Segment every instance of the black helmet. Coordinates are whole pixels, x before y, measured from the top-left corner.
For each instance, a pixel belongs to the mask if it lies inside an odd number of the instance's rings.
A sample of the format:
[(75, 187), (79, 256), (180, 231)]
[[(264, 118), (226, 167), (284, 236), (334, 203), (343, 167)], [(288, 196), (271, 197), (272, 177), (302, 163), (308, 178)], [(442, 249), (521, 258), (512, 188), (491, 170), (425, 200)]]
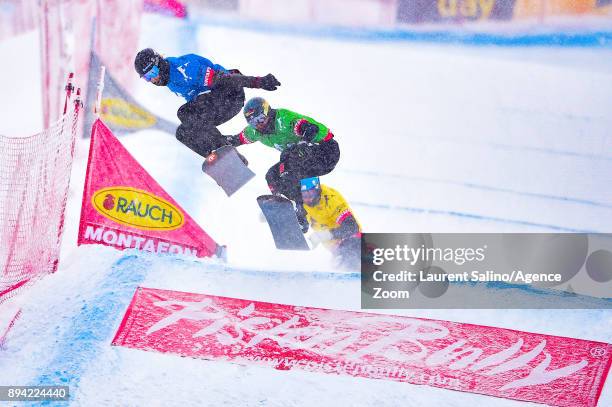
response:
[(260, 97), (254, 97), (248, 101), (245, 105), (244, 110), (243, 109), (245, 118), (249, 125), (256, 128), (260, 130), (266, 126), (269, 120), (270, 115), (272, 110), (268, 102), (264, 99)]
[(159, 66), (161, 60), (163, 60), (162, 56), (149, 47), (138, 52), (135, 58), (134, 63), (135, 69), (141, 78), (145, 74), (154, 66)]

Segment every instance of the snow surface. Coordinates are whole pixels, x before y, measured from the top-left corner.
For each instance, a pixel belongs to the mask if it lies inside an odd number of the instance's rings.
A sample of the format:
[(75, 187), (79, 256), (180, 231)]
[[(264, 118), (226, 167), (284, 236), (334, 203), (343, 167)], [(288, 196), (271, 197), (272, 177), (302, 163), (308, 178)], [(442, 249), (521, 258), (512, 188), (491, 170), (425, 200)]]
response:
[[(612, 53), (605, 49), (507, 49), (398, 43), (379, 43), (287, 36), (219, 27), (200, 27), (197, 31), (197, 51), (228, 67), (237, 67), (247, 74), (275, 73), (283, 85), (277, 92), (247, 91), (247, 96), (264, 95), (272, 104), (308, 114), (331, 126), (343, 153), (339, 165), (323, 182), (340, 190), (351, 203), (366, 232), (501, 232), (612, 231), (612, 113)], [(20, 305), (23, 313), (8, 338), (0, 358), (0, 384), (70, 384), (75, 405), (173, 405), (310, 406), (314, 405), (455, 406), (514, 406), (526, 403), (408, 384), (295, 371), (287, 372), (184, 358), (109, 346), (136, 286), (179, 290), (282, 303), (359, 311), (359, 282), (350, 275), (331, 273), (330, 256), (321, 248), (309, 254), (275, 251), (266, 225), (260, 222), (255, 197), (268, 191), (262, 175), (277, 160), (277, 152), (258, 145), (241, 147), (258, 177), (230, 199), (200, 171), (201, 159), (167, 134), (147, 130), (121, 139), (125, 146), (177, 201), (219, 242), (229, 245), (229, 265), (118, 251), (104, 247), (74, 247), (87, 151), (85, 140), (78, 146), (60, 269), (0, 311), (5, 319)], [(612, 342), (612, 313), (607, 310), (395, 310), (390, 313), (474, 323), (556, 335)], [(146, 16), (141, 46), (155, 46), (162, 31), (165, 55), (184, 52), (183, 30), (163, 18)], [(147, 107), (170, 120), (182, 101), (165, 90), (139, 82), (138, 95)], [(6, 116), (0, 129), (29, 132), (30, 109)], [(224, 126), (225, 133), (237, 133), (245, 124), (239, 116)], [(612, 405), (612, 394), (606, 386), (599, 405)], [(0, 51), (17, 52), (14, 43), (0, 42)], [(0, 75), (1, 86), (13, 79)], [(2, 97), (2, 108), (11, 104)]]

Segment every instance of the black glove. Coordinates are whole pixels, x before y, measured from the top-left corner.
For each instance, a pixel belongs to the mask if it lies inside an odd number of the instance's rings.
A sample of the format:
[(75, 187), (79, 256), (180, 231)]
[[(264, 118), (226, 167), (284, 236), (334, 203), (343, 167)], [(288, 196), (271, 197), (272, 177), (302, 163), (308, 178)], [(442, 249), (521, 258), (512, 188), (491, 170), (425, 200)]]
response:
[(246, 157), (241, 154), (237, 152), (237, 154), (240, 159), (244, 164), (245, 166), (249, 166), (247, 165), (249, 164), (247, 159), (246, 158)]
[(277, 80), (273, 74), (267, 74), (267, 75), (259, 78), (260, 81), (259, 86), (260, 88), (269, 91), (273, 91), (277, 89), (277, 87), (281, 85), (281, 83)]
[(296, 208), (296, 216), (301, 229), (302, 233), (307, 233), (309, 229), (309, 221), (308, 223), (306, 212), (301, 203), (297, 203)]
[(312, 142), (317, 135), (319, 131), (319, 127), (316, 125), (304, 120), (304, 121), (300, 126), (300, 132), (299, 136), (301, 136), (303, 141), (310, 142)]
[(226, 139), (229, 145), (231, 145), (235, 147), (242, 145), (242, 143), (240, 139), (240, 134), (236, 134), (238, 135), (229, 135), (225, 136)]

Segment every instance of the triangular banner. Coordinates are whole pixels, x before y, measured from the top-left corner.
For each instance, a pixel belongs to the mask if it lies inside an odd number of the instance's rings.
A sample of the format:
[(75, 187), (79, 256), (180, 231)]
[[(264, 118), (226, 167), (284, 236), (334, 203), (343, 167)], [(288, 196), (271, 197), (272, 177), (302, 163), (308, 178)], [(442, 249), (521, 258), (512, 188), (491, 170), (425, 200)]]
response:
[(204, 257), (222, 253), (221, 248), (170, 196), (132, 156), (105, 125), (99, 118), (92, 127), (89, 156), (82, 203), (78, 240), (77, 244), (103, 244), (119, 249), (134, 248), (148, 252), (181, 254)]
[[(113, 78), (110, 72), (106, 71), (104, 83), (104, 93), (101, 100), (99, 116), (114, 133), (123, 134), (148, 129), (157, 129), (174, 135), (178, 125), (158, 117), (143, 107), (132, 97)], [(87, 110), (84, 137), (88, 135), (87, 131), (92, 125), (96, 118), (93, 112), (93, 108), (96, 103), (97, 87), (102, 64), (96, 53), (92, 51), (91, 56), (88, 81), (87, 100)]]

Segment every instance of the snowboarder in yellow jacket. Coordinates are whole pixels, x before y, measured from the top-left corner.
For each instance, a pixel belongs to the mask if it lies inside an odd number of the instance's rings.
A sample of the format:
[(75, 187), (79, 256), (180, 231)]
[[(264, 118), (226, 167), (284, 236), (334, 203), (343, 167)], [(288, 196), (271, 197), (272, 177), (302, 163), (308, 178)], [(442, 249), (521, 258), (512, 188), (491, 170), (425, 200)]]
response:
[(330, 250), (336, 258), (339, 266), (353, 270), (360, 268), (361, 228), (346, 200), (339, 192), (330, 187), (321, 184), (318, 176), (301, 180), (301, 193), (308, 222), (312, 231), (309, 238), (314, 247), (320, 243)]

